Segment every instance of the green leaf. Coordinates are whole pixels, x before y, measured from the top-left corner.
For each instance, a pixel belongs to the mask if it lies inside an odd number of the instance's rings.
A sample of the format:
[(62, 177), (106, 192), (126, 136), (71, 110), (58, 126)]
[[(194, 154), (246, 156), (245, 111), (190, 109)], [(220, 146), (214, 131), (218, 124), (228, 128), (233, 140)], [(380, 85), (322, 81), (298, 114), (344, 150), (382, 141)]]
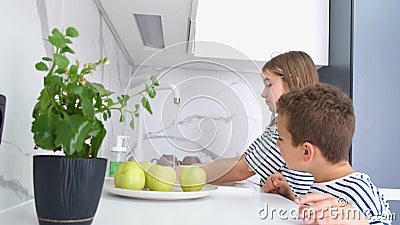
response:
[(60, 31), (56, 28), (55, 27), (52, 31), (52, 35), (56, 38), (64, 38), (64, 37)]
[(68, 78), (71, 84), (72, 83), (76, 83), (79, 79), (81, 76), (77, 74), (70, 74), (68, 77)]
[(73, 27), (68, 27), (66, 30), (66, 36), (70, 37), (75, 38), (79, 36), (79, 32)]
[(52, 58), (46, 57), (42, 57), (42, 60), (47, 61), (53, 61)]
[(60, 93), (62, 86), (62, 78), (59, 76), (53, 75), (49, 75), (45, 77), (45, 86), (47, 89), (49, 96), (49, 98), (54, 98), (55, 95), (60, 94)]
[(111, 111), (108, 107), (106, 111), (109, 119), (110, 117), (111, 119)]
[(106, 121), (108, 119), (107, 114), (106, 112), (103, 112), (102, 116), (103, 114), (103, 120)]
[(60, 74), (61, 75), (65, 73), (65, 68), (60, 68), (55, 71), (56, 74)]
[(75, 152), (80, 153), (83, 149), (83, 144), (87, 138), (92, 126), (88, 119), (82, 115), (74, 115), (70, 116), (64, 115), (65, 117), (63, 121), (58, 125), (55, 131), (56, 135), (55, 143), (57, 146), (61, 146), (67, 157), (68, 156), (73, 155)]
[(83, 114), (81, 109), (80, 105), (77, 105), (77, 102), (79, 97), (78, 95), (70, 94), (70, 93), (62, 97), (62, 104), (64, 109), (66, 105), (66, 111), (69, 115), (78, 114)]
[(65, 56), (57, 54), (54, 54), (54, 57), (55, 63), (58, 67), (60, 69), (65, 69), (69, 64), (69, 60)]
[(62, 48), (62, 47), (66, 46), (66, 42), (64, 36), (60, 33), (58, 29), (53, 29), (52, 34), (54, 35), (48, 37), (49, 40), (52, 45), (58, 48)]
[(84, 90), (85, 89), (81, 86), (74, 83), (69, 84), (67, 86), (67, 90), (73, 94), (77, 95), (81, 95)]
[(108, 60), (106, 57), (105, 58), (101, 58), (98, 62), (98, 64), (105, 64)]
[(130, 98), (130, 96), (126, 94), (122, 94), (124, 95), (121, 95), (123, 100), (123, 102), (122, 106), (126, 106)]
[(99, 132), (100, 133), (102, 128), (103, 128), (102, 122), (96, 118), (91, 122), (91, 129), (88, 134), (88, 136), (92, 136), (90, 137), (97, 136)]
[(94, 117), (95, 113), (95, 109), (94, 109), (92, 92), (86, 89), (82, 89), (84, 90), (80, 93), (80, 95), (82, 102), (82, 108), (83, 114), (90, 118)]
[(68, 158), (88, 158), (87, 155), (90, 149), (89, 145), (85, 143), (83, 143), (82, 146), (82, 150), (80, 152), (76, 152), (76, 151), (71, 155), (69, 156), (65, 156)]
[(41, 62), (39, 62), (35, 64), (35, 68), (39, 71), (48, 71), (49, 68), (48, 67), (45, 63)]
[(104, 138), (106, 135), (106, 130), (101, 122), (102, 121), (97, 120), (96, 122), (100, 128), (99, 132), (94, 136), (93, 137), (91, 141), (91, 157), (93, 158), (97, 157), (99, 149), (100, 149), (102, 143)]
[(100, 110), (102, 109), (103, 103), (101, 97), (97, 94), (93, 93), (93, 96), (95, 101), (94, 105), (95, 109)]
[(75, 53), (69, 46), (65, 46), (61, 49), (60, 54), (62, 54), (68, 52), (68, 53), (75, 54)]
[(152, 83), (158, 82), (157, 81), (157, 79), (155, 75), (152, 75), (151, 78)]
[(48, 111), (48, 108), (50, 104), (51, 100), (51, 98), (46, 88), (44, 88), (41, 92), (39, 97), (38, 99), (39, 109), (38, 114), (42, 114)]
[(150, 98), (154, 98), (156, 95), (156, 91), (154, 89), (150, 89), (148, 93)]
[(85, 68), (81, 70), (81, 75), (85, 75), (90, 73), (90, 69), (89, 68)]
[(130, 126), (132, 130), (135, 128), (134, 119), (132, 119), (130, 123)]
[(77, 74), (78, 71), (78, 67), (75, 65), (71, 65), (69, 70), (69, 74)]
[(87, 84), (92, 90), (94, 94), (98, 94), (102, 97), (109, 96), (115, 92), (113, 92), (112, 91), (105, 89), (105, 87), (101, 84), (99, 83), (87, 82)]
[(107, 98), (106, 101), (108, 106), (111, 106), (116, 104), (117, 103), (113, 103), (115, 102), (110, 98)]
[(67, 44), (72, 44), (73, 43), (70, 39), (66, 38), (64, 39)]
[(39, 114), (40, 109), (40, 105), (39, 102), (37, 102), (34, 107), (32, 114), (32, 118), (35, 118), (36, 119)]
[(55, 114), (50, 111), (46, 113), (41, 115), (38, 115), (34, 121), (33, 120), (31, 130), (34, 135), (34, 141), (37, 146), (43, 149), (51, 150), (55, 150), (59, 147), (55, 142), (55, 131), (57, 127), (61, 121), (61, 117), (59, 115)]
[(159, 86), (159, 84), (155, 75), (153, 75), (151, 76), (152, 86)]
[(58, 39), (55, 38), (51, 36), (48, 36), (48, 39), (51, 44), (56, 47), (60, 46), (61, 44)]
[(150, 104), (148, 103), (145, 108), (148, 112), (148, 113), (152, 115), (153, 114)]
[(141, 101), (142, 105), (149, 113), (150, 114), (152, 115), (153, 114), (149, 101), (146, 99), (148, 98), (142, 97)]

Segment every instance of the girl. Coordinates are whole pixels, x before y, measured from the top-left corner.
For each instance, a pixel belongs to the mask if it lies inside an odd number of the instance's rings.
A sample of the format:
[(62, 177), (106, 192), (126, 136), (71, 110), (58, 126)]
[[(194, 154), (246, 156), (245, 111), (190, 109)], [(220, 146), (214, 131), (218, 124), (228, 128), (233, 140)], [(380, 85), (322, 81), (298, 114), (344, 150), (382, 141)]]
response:
[(263, 74), (265, 87), (261, 95), (264, 99), (269, 109), (273, 114), (272, 119), (263, 134), (252, 143), (242, 156), (235, 158), (227, 158), (201, 165), (206, 172), (207, 176), (207, 181), (213, 183), (220, 183), (237, 181), (249, 178), (257, 173), (261, 177), (260, 186), (263, 185), (269, 176), (277, 172), (281, 172), (293, 190), (296, 195), (301, 195), (306, 194), (313, 181), (313, 177), (309, 174), (304, 172), (289, 170), (286, 166), (284, 161), (276, 144), (278, 136), (276, 124), (276, 112), (275, 105), (281, 95), (291, 90), (312, 84), (319, 83), (318, 74), (314, 63), (309, 55), (304, 52), (298, 51), (291, 51), (279, 55), (273, 58), (265, 64), (262, 70)]

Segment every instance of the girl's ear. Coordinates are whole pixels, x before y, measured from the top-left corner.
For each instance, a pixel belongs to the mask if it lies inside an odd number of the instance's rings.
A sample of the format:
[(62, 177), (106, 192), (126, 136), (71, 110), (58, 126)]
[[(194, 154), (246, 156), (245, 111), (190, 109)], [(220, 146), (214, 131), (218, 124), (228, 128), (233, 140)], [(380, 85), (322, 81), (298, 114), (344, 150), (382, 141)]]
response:
[(303, 162), (306, 163), (311, 162), (315, 156), (316, 146), (315, 146), (309, 142), (305, 142), (302, 144), (303, 150)]

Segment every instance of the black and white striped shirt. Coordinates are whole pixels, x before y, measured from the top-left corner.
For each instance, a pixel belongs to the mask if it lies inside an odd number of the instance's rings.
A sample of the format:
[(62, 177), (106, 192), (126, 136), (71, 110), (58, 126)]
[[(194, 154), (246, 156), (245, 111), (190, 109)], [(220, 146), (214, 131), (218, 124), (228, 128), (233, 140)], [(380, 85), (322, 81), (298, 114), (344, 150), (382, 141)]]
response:
[(369, 221), (370, 224), (390, 224), (393, 217), (389, 209), (389, 205), (382, 194), (371, 181), (369, 176), (363, 173), (356, 172), (342, 178), (327, 182), (319, 183), (314, 183), (311, 187), (309, 193), (321, 192), (331, 194), (337, 198), (341, 198), (344, 202), (352, 205), (361, 211)]
[(287, 168), (285, 163), (276, 144), (279, 135), (277, 131), (276, 120), (275, 118), (268, 126), (262, 135), (253, 142), (249, 147), (245, 153), (245, 160), (251, 169), (255, 172), (261, 177), (260, 184), (264, 184), (266, 180), (271, 175), (279, 171), (285, 177), (296, 196), (307, 194), (311, 185), (313, 184), (314, 180), (313, 176), (310, 174), (305, 172), (292, 170)]

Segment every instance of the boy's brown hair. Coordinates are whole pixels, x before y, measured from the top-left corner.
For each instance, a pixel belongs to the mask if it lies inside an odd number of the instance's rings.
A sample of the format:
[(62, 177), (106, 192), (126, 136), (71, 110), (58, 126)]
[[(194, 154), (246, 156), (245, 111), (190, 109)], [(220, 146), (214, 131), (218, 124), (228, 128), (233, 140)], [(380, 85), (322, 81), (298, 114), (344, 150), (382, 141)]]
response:
[(288, 127), (286, 128), (292, 137), (293, 146), (296, 147), (305, 142), (309, 142), (317, 146), (321, 151), (323, 156), (331, 163), (336, 163), (344, 160), (348, 161), (349, 152), (355, 128), (355, 119), (354, 110), (352, 102), (348, 96), (337, 88), (331, 85), (325, 84), (315, 84), (288, 92), (280, 97), (277, 104), (277, 111), (280, 116), (286, 116), (288, 120)]

